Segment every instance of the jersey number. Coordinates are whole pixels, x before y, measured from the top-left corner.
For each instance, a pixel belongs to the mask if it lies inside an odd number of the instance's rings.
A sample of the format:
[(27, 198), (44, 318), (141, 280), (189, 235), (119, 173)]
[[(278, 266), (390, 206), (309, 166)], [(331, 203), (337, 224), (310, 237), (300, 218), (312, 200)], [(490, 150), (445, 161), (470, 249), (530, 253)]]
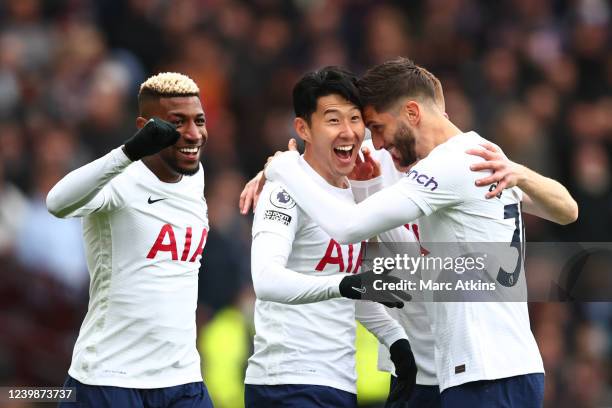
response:
[(512, 272), (506, 272), (501, 266), (497, 276), (497, 281), (502, 285), (506, 287), (513, 287), (517, 282), (522, 268), (524, 256), (524, 244), (523, 240), (524, 232), (524, 226), (521, 220), (521, 214), (519, 204), (504, 205), (504, 219), (514, 218), (515, 222), (515, 228), (511, 243), (511, 247), (516, 248), (518, 252), (518, 259), (515, 267)]

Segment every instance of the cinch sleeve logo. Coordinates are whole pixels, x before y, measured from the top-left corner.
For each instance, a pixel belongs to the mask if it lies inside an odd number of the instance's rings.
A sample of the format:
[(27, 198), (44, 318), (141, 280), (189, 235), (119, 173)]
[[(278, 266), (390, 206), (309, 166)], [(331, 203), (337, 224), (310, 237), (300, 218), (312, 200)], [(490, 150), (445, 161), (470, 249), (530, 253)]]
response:
[(430, 188), (431, 191), (435, 191), (438, 187), (438, 183), (433, 176), (429, 177), (429, 176), (425, 174), (421, 174), (417, 171), (413, 169), (405, 175), (418, 183), (422, 185), (426, 188)]

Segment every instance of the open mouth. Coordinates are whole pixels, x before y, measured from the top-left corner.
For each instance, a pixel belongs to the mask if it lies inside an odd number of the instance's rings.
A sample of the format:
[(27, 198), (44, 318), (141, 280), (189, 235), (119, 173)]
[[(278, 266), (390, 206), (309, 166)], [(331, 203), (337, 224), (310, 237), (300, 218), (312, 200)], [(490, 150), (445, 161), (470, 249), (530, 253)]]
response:
[(343, 161), (350, 160), (352, 156), (352, 154), (355, 146), (356, 145), (353, 144), (349, 145), (343, 145), (334, 147), (334, 152), (336, 156)]
[(195, 160), (196, 160), (201, 147), (202, 146), (191, 146), (187, 147), (181, 147), (176, 149), (184, 156), (188, 159)]

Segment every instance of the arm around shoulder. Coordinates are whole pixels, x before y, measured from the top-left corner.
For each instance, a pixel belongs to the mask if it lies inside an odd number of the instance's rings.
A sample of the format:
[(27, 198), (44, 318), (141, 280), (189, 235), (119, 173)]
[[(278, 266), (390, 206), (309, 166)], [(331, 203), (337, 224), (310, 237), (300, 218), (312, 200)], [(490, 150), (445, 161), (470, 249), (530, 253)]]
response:
[(416, 204), (401, 191), (402, 187), (398, 183), (369, 197), (358, 205), (342, 200), (319, 186), (298, 164), (299, 157), (293, 152), (285, 152), (270, 162), (265, 173), (268, 180), (275, 180), (286, 186), (292, 198), (302, 210), (316, 222), (324, 231), (341, 244), (355, 243), (373, 236), (379, 233), (404, 224), (417, 218), (423, 214)]
[(569, 192), (562, 184), (550, 178), (541, 175), (525, 166), (521, 166), (523, 169), (522, 175), (516, 185), (524, 191), (523, 200), (523, 207), (526, 212), (546, 219), (561, 225), (566, 225), (576, 221), (579, 213), (578, 205)]

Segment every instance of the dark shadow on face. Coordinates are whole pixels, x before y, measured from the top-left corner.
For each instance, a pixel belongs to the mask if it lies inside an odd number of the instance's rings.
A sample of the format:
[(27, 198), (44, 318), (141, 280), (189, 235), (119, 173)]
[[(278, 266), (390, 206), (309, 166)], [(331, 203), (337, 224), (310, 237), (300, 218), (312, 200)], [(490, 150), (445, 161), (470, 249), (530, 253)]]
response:
[(403, 123), (399, 122), (393, 138), (393, 145), (400, 154), (401, 158), (400, 165), (403, 167), (409, 166), (416, 162), (417, 158), (415, 147), (416, 143), (414, 133)]

